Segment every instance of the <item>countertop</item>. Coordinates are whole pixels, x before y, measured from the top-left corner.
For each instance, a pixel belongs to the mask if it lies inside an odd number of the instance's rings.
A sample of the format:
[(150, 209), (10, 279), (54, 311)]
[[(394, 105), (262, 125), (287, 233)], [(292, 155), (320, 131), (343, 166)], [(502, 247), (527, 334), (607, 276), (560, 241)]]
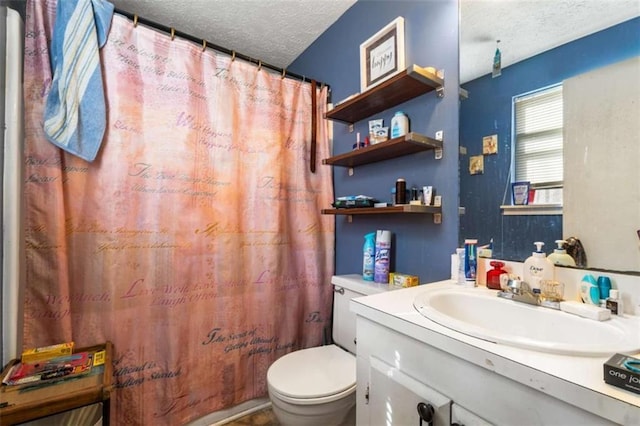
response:
[[(430, 289), (451, 287), (460, 288), (454, 281), (447, 280), (353, 299), (349, 308), (356, 314), (477, 365), (583, 409), (621, 424), (640, 424), (640, 395), (606, 384), (603, 379), (603, 365), (610, 357), (579, 357), (540, 352), (498, 344), (463, 334), (440, 325), (422, 316), (413, 306), (414, 299), (419, 294)], [(351, 282), (356, 286), (362, 286), (363, 281), (359, 275), (342, 275), (338, 281), (347, 288)], [(630, 354), (640, 357), (640, 353)]]

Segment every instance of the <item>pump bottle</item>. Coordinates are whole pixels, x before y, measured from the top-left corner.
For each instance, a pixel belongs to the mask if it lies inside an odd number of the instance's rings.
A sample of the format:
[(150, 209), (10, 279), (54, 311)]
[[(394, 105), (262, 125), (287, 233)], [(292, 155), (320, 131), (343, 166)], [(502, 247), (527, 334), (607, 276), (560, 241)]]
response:
[(568, 254), (564, 248), (565, 240), (556, 240), (557, 248), (547, 257), (554, 265), (567, 266), (576, 266), (575, 260)]
[(536, 247), (536, 251), (532, 253), (532, 255), (525, 260), (523, 273), (524, 281), (529, 284), (529, 285), (534, 292), (539, 292), (541, 287), (541, 281), (546, 280), (553, 280), (554, 278), (555, 266), (546, 256), (542, 250), (543, 242), (535, 242)]

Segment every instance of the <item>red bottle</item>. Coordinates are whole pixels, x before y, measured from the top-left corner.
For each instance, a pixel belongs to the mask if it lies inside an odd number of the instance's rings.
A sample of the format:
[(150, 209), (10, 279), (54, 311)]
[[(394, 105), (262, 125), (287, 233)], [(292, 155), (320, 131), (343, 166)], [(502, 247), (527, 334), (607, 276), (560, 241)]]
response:
[(501, 290), (500, 281), (500, 275), (508, 273), (501, 268), (506, 264), (499, 261), (491, 261), (490, 264), (493, 268), (493, 269), (487, 271), (486, 276), (486, 284), (487, 288), (497, 290)]

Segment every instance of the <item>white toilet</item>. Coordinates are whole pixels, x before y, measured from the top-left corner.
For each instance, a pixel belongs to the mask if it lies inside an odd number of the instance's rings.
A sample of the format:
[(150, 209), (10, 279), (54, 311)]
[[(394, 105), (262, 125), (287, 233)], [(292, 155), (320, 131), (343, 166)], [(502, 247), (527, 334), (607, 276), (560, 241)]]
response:
[(388, 289), (387, 285), (363, 281), (359, 275), (332, 276), (332, 282), (334, 286), (333, 337), (334, 344), (295, 351), (280, 358), (271, 365), (267, 373), (268, 391), (274, 414), (283, 426), (306, 426), (355, 425), (356, 383), (356, 359), (355, 355), (356, 323), (356, 315), (349, 311), (349, 302), (352, 298), (379, 293)]

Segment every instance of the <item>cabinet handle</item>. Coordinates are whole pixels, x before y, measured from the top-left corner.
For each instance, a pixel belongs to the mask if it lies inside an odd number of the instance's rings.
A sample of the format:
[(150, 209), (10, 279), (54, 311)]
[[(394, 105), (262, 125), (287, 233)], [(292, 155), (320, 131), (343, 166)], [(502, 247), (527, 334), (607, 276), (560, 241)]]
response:
[(427, 422), (427, 426), (432, 426), (433, 422), (434, 413), (434, 409), (432, 405), (421, 402), (417, 406), (417, 410), (419, 415), (420, 421), (419, 425), (422, 426), (423, 421)]
[(344, 288), (339, 288), (335, 287), (334, 290), (334, 292), (338, 293), (342, 295), (345, 293), (345, 292)]

